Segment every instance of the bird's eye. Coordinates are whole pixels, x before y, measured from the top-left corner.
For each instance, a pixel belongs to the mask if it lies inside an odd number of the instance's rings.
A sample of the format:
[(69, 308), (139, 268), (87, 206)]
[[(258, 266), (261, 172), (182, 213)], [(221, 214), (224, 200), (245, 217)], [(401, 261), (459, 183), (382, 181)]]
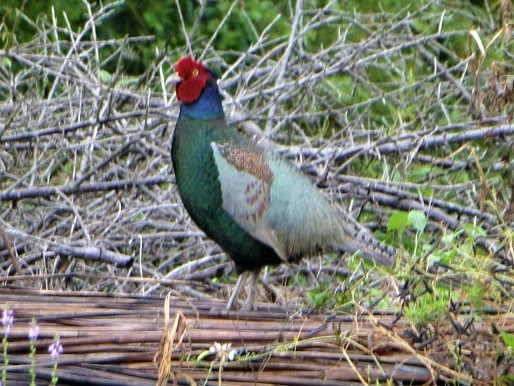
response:
[(199, 71), (198, 69), (195, 69), (192, 71), (192, 75), (196, 77), (199, 75)]

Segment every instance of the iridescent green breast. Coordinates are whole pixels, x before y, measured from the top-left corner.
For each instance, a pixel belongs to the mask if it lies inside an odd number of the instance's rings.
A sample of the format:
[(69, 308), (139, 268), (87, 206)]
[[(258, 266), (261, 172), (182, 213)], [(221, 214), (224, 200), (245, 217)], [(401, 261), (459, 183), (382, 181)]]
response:
[(225, 211), (222, 207), (222, 196), (218, 170), (213, 157), (211, 143), (237, 143), (248, 140), (234, 129), (228, 126), (223, 118), (211, 119), (197, 119), (181, 115), (177, 123), (173, 137), (172, 150), (172, 161), (179, 193), (186, 209), (195, 223), (233, 259), (239, 272), (246, 270), (254, 270), (269, 264), (277, 264), (281, 261), (273, 249), (255, 239), (236, 223)]

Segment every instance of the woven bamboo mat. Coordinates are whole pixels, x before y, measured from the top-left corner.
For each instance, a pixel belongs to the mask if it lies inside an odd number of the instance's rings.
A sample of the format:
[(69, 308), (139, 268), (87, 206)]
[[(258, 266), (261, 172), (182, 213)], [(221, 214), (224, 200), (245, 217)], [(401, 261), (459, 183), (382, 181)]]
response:
[[(27, 335), (32, 317), (37, 318), (41, 333), (37, 341), (36, 366), (38, 385), (48, 384), (53, 364), (47, 350), (58, 332), (65, 351), (58, 359), (59, 385), (154, 385), (158, 384), (201, 385), (205, 384), (244, 385), (321, 385), (364, 384), (392, 380), (406, 384), (430, 384), (447, 380), (458, 380), (464, 383), (472, 382), (470, 375), (446, 365), (441, 347), (447, 347), (450, 353), (453, 341), (450, 334), (436, 337), (443, 345), (413, 344), (416, 331), (407, 321), (385, 314), (340, 315), (311, 313), (299, 310), (287, 310), (269, 305), (260, 305), (255, 312), (225, 312), (223, 302), (209, 302), (171, 297), (168, 304), (161, 297), (124, 296), (85, 292), (70, 293), (4, 288), (0, 291), (0, 307), (7, 303), (14, 312), (15, 323), (9, 337), (8, 385), (29, 385), (29, 342)], [(490, 317), (502, 330), (514, 332), (514, 315), (496, 315)], [(483, 337), (491, 336), (487, 322), (475, 327), (473, 333)], [(504, 365), (503, 373), (514, 370)], [(159, 373), (164, 380), (158, 383)], [(166, 383), (167, 374), (171, 379)]]

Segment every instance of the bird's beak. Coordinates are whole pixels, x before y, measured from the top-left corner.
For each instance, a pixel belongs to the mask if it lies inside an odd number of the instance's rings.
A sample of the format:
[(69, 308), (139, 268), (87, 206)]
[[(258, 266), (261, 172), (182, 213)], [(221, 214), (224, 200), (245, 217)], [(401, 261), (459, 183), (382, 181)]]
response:
[(172, 74), (168, 79), (168, 83), (172, 84), (170, 85), (175, 85), (183, 80), (182, 79), (178, 74)]

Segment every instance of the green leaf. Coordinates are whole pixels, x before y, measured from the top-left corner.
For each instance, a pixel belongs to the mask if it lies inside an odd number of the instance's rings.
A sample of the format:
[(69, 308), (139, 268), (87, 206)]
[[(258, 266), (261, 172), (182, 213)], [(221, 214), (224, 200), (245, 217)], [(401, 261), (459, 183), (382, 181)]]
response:
[(479, 226), (474, 225), (469, 223), (466, 223), (460, 227), (465, 231), (468, 236), (475, 236), (486, 237), (487, 233), (484, 229)]
[(411, 66), (408, 71), (408, 81), (410, 85), (412, 85), (416, 82), (416, 78), (414, 74), (413, 68)]
[(510, 350), (514, 351), (514, 335), (510, 333), (503, 331), (501, 334), (504, 342), (510, 349)]
[(456, 251), (454, 250), (448, 250), (450, 251), (438, 252), (434, 253), (429, 256), (429, 266), (431, 266), (435, 264), (440, 263), (447, 265), (451, 263), (455, 259), (456, 255)]
[(458, 232), (450, 232), (442, 237), (441, 240), (446, 246), (454, 245), (453, 244), (458, 235)]
[(105, 84), (105, 83), (109, 83), (112, 78), (112, 74), (109, 72), (103, 69), (101, 69), (99, 73), (99, 75), (101, 82)]
[(408, 221), (409, 225), (412, 225), (419, 233), (423, 232), (427, 223), (427, 219), (425, 215), (422, 211), (418, 210), (411, 210), (408, 214)]
[(11, 69), (12, 65), (12, 62), (10, 58), (6, 56), (3, 56), (1, 62), (2, 66), (4, 66), (8, 69)]
[(392, 231), (396, 230), (400, 233), (402, 233), (406, 227), (408, 223), (408, 215), (406, 212), (400, 211), (397, 211), (393, 212), (389, 219), (388, 224), (388, 231)]
[(431, 165), (423, 165), (415, 168), (409, 171), (408, 178), (409, 181), (416, 181), (419, 179), (425, 178), (438, 171)]

